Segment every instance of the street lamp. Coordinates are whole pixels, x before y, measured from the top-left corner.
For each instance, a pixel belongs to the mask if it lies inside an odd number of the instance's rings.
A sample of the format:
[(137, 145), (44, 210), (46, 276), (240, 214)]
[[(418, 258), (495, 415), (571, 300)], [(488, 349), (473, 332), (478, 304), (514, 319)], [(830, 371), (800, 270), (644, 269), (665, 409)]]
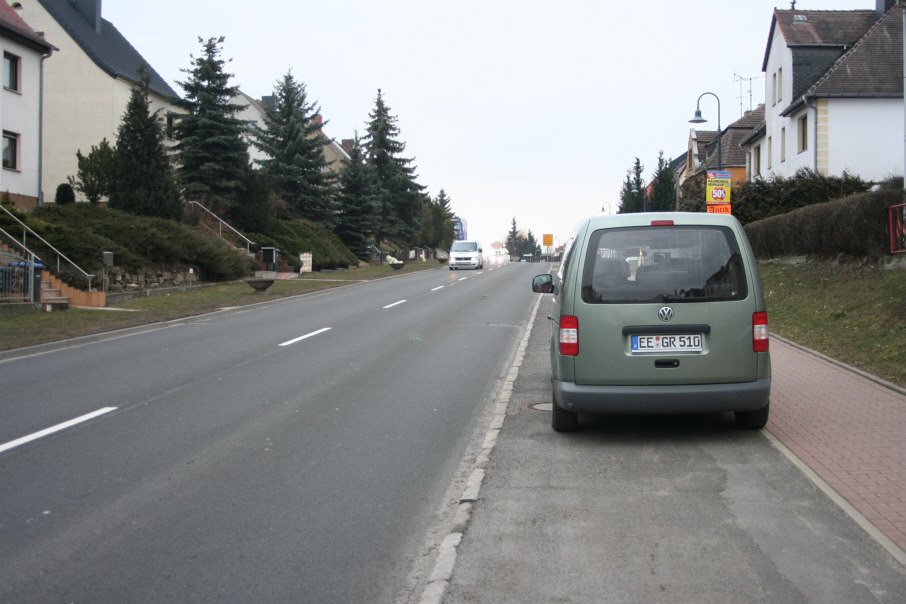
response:
[(701, 98), (707, 95), (713, 96), (717, 101), (717, 150), (718, 154), (717, 163), (717, 170), (721, 172), (722, 168), (721, 128), (720, 125), (720, 101), (718, 96), (712, 92), (705, 92), (700, 95), (697, 101), (694, 116), (689, 122), (697, 124), (706, 122), (707, 120), (703, 118), (699, 106)]

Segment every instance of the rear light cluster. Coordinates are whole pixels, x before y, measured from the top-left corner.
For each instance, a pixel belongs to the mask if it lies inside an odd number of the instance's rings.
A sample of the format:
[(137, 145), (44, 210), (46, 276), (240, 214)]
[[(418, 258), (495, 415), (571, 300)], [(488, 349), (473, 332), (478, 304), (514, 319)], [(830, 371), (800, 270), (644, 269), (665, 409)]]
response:
[(578, 330), (578, 318), (574, 316), (561, 316), (559, 330), (559, 351), (561, 355), (568, 356), (577, 356), (579, 351)]
[[(564, 356), (577, 356), (579, 352), (578, 318), (574, 316), (561, 316), (559, 328), (559, 353)], [(755, 312), (752, 320), (753, 330), (753, 352), (767, 352), (769, 348), (769, 339), (768, 320), (766, 312)]]
[(753, 314), (753, 348), (754, 352), (767, 352), (769, 348), (769, 339), (768, 320), (766, 312), (757, 312)]

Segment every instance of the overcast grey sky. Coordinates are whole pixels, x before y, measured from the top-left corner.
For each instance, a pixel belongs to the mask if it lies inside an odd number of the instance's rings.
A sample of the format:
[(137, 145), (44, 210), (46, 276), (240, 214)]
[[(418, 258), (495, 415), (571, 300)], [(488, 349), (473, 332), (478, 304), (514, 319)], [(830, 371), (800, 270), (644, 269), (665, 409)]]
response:
[[(706, 90), (719, 95), (722, 128), (764, 100), (764, 78), (761, 69), (774, 7), (789, 9), (789, 0), (558, 0), (459, 0), (441, 3), (428, 0), (324, 0), (320, 1), (248, 0), (103, 0), (103, 13), (178, 93), (192, 56), (201, 54), (198, 37), (226, 36), (222, 49), (235, 85), (254, 98), (272, 93), (275, 84), (289, 69), (321, 107), (327, 136), (339, 140), (363, 132), (379, 88), (397, 121), (406, 156), (414, 159), (419, 181), (435, 197), (442, 187), (452, 200), (453, 211), (467, 221), (470, 236), (486, 243), (504, 239), (514, 217), (519, 228), (563, 240), (577, 219), (607, 209), (616, 213), (622, 182), (637, 155), (650, 179), (660, 150), (669, 159), (684, 153), (697, 97)], [(874, 0), (798, 0), (796, 8), (812, 10), (874, 9)], [(717, 102), (710, 95), (701, 100), (702, 114), (710, 121), (699, 128), (716, 130)]]

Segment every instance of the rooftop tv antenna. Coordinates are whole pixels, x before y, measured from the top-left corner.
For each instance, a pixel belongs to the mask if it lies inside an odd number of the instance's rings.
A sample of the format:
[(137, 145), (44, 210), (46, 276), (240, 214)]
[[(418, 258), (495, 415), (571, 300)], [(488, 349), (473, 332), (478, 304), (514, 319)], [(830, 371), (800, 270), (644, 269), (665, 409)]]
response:
[[(739, 94), (738, 98), (740, 105), (740, 116), (744, 115), (745, 111), (751, 111), (753, 108), (753, 104), (752, 81), (756, 79), (762, 79), (763, 75), (747, 77), (734, 73), (734, 78), (739, 84)], [(748, 99), (748, 109), (745, 109), (744, 102), (747, 97)]]

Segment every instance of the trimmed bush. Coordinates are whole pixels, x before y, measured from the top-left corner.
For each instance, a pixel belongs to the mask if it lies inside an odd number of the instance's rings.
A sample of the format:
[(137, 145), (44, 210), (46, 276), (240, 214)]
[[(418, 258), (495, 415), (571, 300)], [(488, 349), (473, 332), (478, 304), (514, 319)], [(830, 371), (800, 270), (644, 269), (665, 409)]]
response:
[(55, 204), (59, 206), (74, 204), (75, 202), (75, 194), (72, 186), (67, 183), (62, 183), (56, 188), (55, 197)]
[(882, 190), (872, 193), (864, 193), (824, 203), (813, 204), (793, 211), (747, 224), (745, 230), (757, 257), (766, 258), (782, 256), (805, 255), (817, 258), (831, 259), (842, 255), (853, 258), (877, 258), (889, 253), (889, 207), (903, 202), (903, 192), (898, 190)]

